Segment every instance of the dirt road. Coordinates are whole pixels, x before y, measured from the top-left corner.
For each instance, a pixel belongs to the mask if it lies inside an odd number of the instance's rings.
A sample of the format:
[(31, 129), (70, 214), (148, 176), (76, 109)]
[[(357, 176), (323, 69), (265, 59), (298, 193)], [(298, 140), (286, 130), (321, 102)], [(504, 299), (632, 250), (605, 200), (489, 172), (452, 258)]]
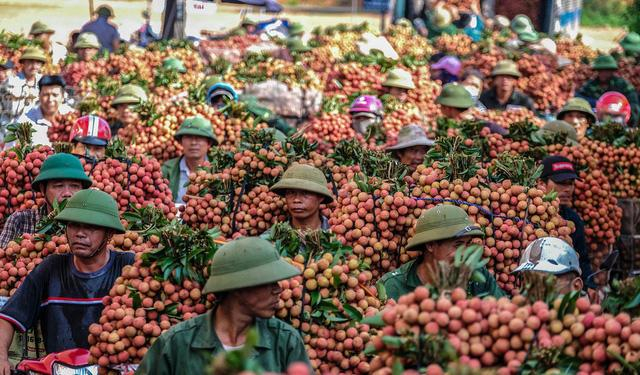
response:
[[(14, 0), (0, 0), (0, 28), (14, 32), (28, 33), (31, 24), (36, 20), (41, 20), (57, 31), (53, 38), (55, 42), (65, 43), (70, 32), (80, 28), (89, 18), (89, 0), (30, 0), (21, 2)], [(126, 40), (142, 23), (141, 13), (146, 7), (146, 1), (109, 1), (93, 0), (96, 7), (102, 4), (108, 4), (112, 6), (116, 15), (112, 22), (118, 25), (121, 34)], [(333, 25), (339, 23), (355, 24), (367, 21), (379, 28), (380, 17), (374, 15), (358, 14), (311, 14), (291, 13), (282, 16), (302, 23), (308, 31), (318, 26)], [(225, 5), (218, 8), (215, 16), (208, 16), (200, 14), (191, 15), (189, 19), (190, 30), (194, 34), (198, 34), (201, 29), (218, 30), (233, 27), (238, 24), (241, 7)], [(585, 36), (585, 42), (596, 49), (607, 50), (614, 46), (613, 40), (623, 32), (619, 29), (586, 29), (582, 31)], [(164, 0), (153, 0), (152, 25), (155, 31), (160, 31), (160, 15), (164, 5)], [(270, 16), (253, 12), (250, 16), (259, 20), (271, 18)]]

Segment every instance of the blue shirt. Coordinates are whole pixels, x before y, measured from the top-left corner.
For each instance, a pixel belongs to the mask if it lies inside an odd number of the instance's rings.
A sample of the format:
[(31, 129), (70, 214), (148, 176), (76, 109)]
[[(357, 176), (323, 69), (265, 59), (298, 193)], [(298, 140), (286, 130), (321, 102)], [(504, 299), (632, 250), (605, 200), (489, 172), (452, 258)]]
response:
[(87, 23), (82, 27), (81, 32), (91, 32), (96, 34), (101, 46), (101, 51), (108, 50), (109, 52), (113, 52), (113, 42), (120, 39), (119, 33), (116, 27), (109, 23), (107, 18), (100, 16), (95, 20)]

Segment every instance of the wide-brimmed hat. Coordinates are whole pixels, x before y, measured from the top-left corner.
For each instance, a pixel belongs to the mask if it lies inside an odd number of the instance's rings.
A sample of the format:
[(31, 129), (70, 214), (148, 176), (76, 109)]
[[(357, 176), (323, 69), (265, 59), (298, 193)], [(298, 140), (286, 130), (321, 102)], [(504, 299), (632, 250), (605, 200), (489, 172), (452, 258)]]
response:
[(53, 180), (76, 180), (80, 181), (85, 189), (92, 185), (92, 180), (87, 176), (81, 163), (78, 158), (70, 154), (64, 153), (59, 153), (50, 156), (43, 162), (38, 175), (32, 182), (32, 187), (35, 191), (39, 189), (40, 184)]
[(211, 122), (203, 117), (198, 115), (198, 116), (189, 117), (183, 121), (179, 129), (176, 133), (174, 137), (178, 141), (185, 135), (189, 135), (202, 137), (207, 138), (213, 141), (215, 145), (219, 144), (218, 140), (213, 133), (212, 126)]
[(529, 17), (523, 14), (518, 14), (512, 19), (511, 24), (511, 28), (514, 33), (519, 34), (527, 32), (535, 32), (535, 29), (531, 20)]
[(454, 83), (449, 83), (444, 86), (440, 94), (436, 100), (436, 103), (446, 106), (451, 107), (462, 109), (467, 109), (473, 107), (475, 103), (469, 92), (461, 85)]
[(540, 38), (538, 33), (534, 31), (527, 31), (518, 34), (518, 39), (519, 39), (524, 42), (529, 43), (533, 43), (537, 42), (541, 39)]
[(583, 113), (589, 117), (592, 124), (596, 121), (596, 116), (592, 109), (592, 108), (588, 101), (582, 98), (575, 97), (568, 100), (563, 108), (558, 112), (556, 117), (561, 121), (566, 113), (574, 111)]
[(409, 71), (399, 68), (393, 68), (388, 74), (385, 80), (381, 85), (388, 87), (395, 87), (410, 90), (415, 89), (415, 85), (413, 81), (413, 77)]
[(398, 134), (397, 141), (395, 145), (386, 148), (387, 151), (394, 151), (416, 146), (422, 146), (429, 147), (434, 145), (436, 143), (434, 141), (428, 138), (425, 132), (422, 127), (416, 124), (411, 124), (402, 128)]
[(47, 56), (44, 50), (38, 47), (27, 47), (24, 51), (22, 55), (20, 57), (19, 61), (31, 60), (38, 61), (45, 63), (47, 62)]
[(599, 55), (592, 63), (592, 69), (597, 70), (616, 70), (619, 68), (617, 62), (613, 56), (609, 55)]
[(112, 106), (116, 106), (120, 104), (139, 104), (147, 101), (147, 95), (143, 88), (137, 85), (133, 84), (126, 84), (119, 88), (114, 99), (111, 104)]
[(55, 30), (51, 29), (49, 26), (44, 23), (40, 21), (37, 21), (32, 24), (29, 34), (34, 36), (42, 34), (51, 34), (55, 33)]
[(78, 191), (69, 199), (64, 208), (55, 218), (55, 220), (65, 222), (72, 222), (112, 229), (118, 233), (124, 233), (125, 230), (120, 221), (118, 207), (114, 199), (108, 194), (96, 189), (88, 189)]
[(334, 199), (333, 195), (327, 187), (327, 181), (325, 175), (318, 168), (305, 164), (294, 163), (285, 171), (281, 179), (269, 189), (283, 197), (287, 190), (302, 190), (318, 194), (324, 197), (323, 203), (327, 204), (332, 202)]
[(629, 32), (620, 42), (620, 46), (629, 54), (640, 54), (640, 35), (635, 32)]
[(519, 78), (523, 75), (519, 71), (516, 64), (513, 60), (509, 60), (505, 59), (498, 62), (494, 69), (493, 69), (491, 74), (493, 77), (502, 75), (506, 76), (510, 76)]
[(302, 272), (282, 258), (272, 243), (264, 239), (256, 237), (244, 237), (227, 243), (218, 249), (213, 258), (209, 278), (204, 288), (204, 293), (212, 293), (235, 290), (245, 288), (268, 284), (287, 279), (298, 275)]
[(89, 32), (82, 32), (78, 37), (74, 45), (74, 49), (93, 48), (98, 49), (100, 48), (100, 44), (96, 34)]
[(567, 138), (568, 143), (573, 146), (579, 144), (577, 132), (573, 126), (567, 122), (562, 120), (554, 120), (546, 123), (537, 133), (543, 137), (547, 135), (558, 134), (565, 134)]
[(423, 213), (417, 221), (414, 235), (408, 242), (406, 249), (408, 250), (431, 242), (449, 239), (471, 236), (482, 236), (484, 233), (481, 228), (473, 223), (466, 212), (461, 208), (457, 206), (439, 204)]

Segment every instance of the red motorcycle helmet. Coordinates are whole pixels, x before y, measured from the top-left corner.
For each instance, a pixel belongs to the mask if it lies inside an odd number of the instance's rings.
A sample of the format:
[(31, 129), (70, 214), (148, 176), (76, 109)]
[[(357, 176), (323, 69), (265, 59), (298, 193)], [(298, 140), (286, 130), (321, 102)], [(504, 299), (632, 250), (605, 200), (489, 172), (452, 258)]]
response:
[(629, 101), (622, 93), (611, 91), (603, 94), (598, 100), (596, 104), (596, 113), (599, 120), (603, 120), (605, 116), (609, 116), (613, 118), (619, 118), (624, 119), (624, 125), (628, 122), (631, 116), (631, 107)]
[(100, 146), (106, 146), (111, 139), (111, 128), (107, 121), (98, 116), (92, 115), (88, 115), (78, 118), (71, 130), (70, 135), (69, 142), (78, 142), (91, 145)]

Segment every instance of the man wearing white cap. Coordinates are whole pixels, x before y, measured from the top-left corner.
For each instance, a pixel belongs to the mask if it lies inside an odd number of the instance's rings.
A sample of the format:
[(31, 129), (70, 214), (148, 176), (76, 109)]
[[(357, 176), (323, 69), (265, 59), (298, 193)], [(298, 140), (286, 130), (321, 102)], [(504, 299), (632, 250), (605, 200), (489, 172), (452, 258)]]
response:
[(544, 237), (536, 240), (529, 244), (522, 255), (519, 265), (513, 272), (516, 273), (526, 273), (535, 272), (553, 275), (555, 278), (554, 283), (556, 293), (563, 294), (567, 294), (573, 291), (581, 291), (583, 287), (583, 282), (581, 278), (582, 272), (580, 268), (577, 252), (567, 243), (559, 238), (549, 237)]
[(386, 148), (387, 151), (393, 152), (399, 161), (409, 167), (411, 171), (414, 171), (418, 166), (424, 162), (425, 155), (429, 148), (434, 145), (435, 142), (427, 137), (425, 131), (418, 124), (411, 124), (402, 128), (399, 133), (396, 144)]

